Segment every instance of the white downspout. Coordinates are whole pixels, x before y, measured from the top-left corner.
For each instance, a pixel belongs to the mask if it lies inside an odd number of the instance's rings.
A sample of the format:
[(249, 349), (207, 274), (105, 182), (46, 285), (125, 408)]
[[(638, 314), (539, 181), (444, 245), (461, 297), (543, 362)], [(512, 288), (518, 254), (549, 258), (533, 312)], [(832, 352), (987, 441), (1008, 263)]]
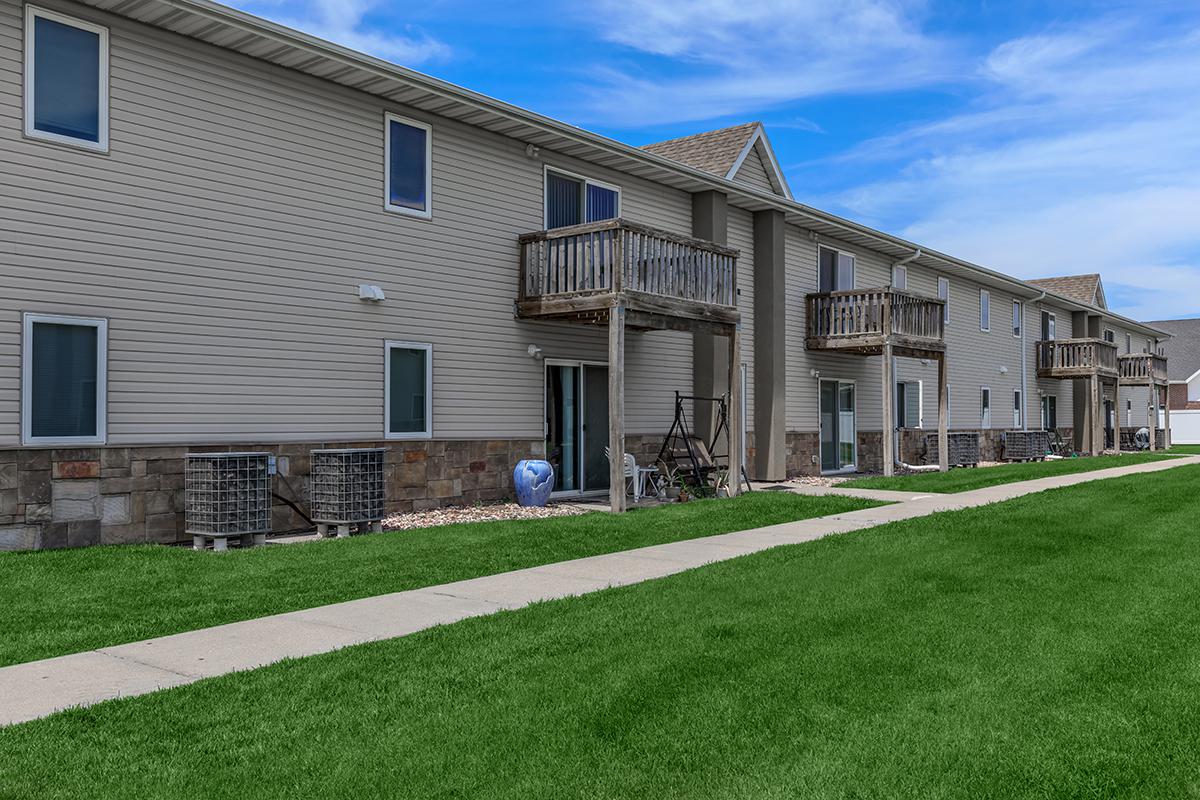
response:
[[(1021, 379), (1022, 383), (1021, 393), (1022, 397), (1022, 431), (1028, 431), (1028, 399), (1027, 388), (1028, 356), (1026, 344), (1026, 320), (1022, 319), (1021, 357), (1022, 373)], [(1035, 298), (1034, 303), (1039, 305), (1046, 298), (1046, 292), (1042, 291), (1039, 297)], [(1025, 316), (1023, 310), (1021, 315)], [(1040, 311), (1038, 317), (1040, 321)]]
[[(896, 465), (906, 469), (921, 469), (902, 462), (899, 458), (901, 443), (898, 434), (898, 429), (894, 429), (894, 434), (893, 438), (894, 448), (892, 455), (893, 460)], [(894, 285), (895, 268), (909, 263), (920, 257), (923, 253), (922, 249), (918, 247), (913, 253), (906, 257), (892, 263), (892, 273), (889, 277), (889, 283)], [(894, 355), (891, 360), (891, 373), (894, 381), (897, 374), (897, 360)], [(893, 385), (893, 404), (897, 396)], [(907, 292), (907, 280), (905, 289)]]

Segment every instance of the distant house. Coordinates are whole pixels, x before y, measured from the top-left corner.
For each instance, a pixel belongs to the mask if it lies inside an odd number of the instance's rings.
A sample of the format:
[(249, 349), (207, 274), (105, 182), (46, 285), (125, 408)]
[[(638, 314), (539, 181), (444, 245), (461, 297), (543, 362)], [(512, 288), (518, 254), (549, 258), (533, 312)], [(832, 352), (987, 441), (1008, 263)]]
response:
[(1170, 333), (1172, 337), (1162, 343), (1162, 349), (1168, 357), (1169, 391), (1168, 407), (1173, 410), (1200, 409), (1200, 318), (1156, 321), (1147, 324)]

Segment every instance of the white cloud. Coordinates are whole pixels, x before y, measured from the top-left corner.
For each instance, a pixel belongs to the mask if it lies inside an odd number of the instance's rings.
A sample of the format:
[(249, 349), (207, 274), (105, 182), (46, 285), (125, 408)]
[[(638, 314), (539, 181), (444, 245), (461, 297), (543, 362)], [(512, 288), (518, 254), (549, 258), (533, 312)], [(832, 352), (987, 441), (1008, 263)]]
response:
[(400, 33), (371, 28), (366, 19), (371, 12), (384, 5), (380, 0), (243, 0), (237, 4), (246, 11), (268, 17), (281, 24), (304, 31), (320, 38), (406, 66), (411, 66), (447, 57), (451, 51), (447, 45), (416, 29), (407, 29)]
[(758, 112), (791, 101), (846, 91), (873, 92), (930, 83), (950, 75), (951, 45), (921, 32), (921, 4), (899, 0), (763, 0), (754, 3), (743, 0), (601, 0), (588, 8), (589, 27), (602, 38), (639, 52), (687, 65), (687, 74), (671, 78), (672, 69), (641, 70), (612, 58), (604, 69), (589, 69), (589, 79), (574, 114), (589, 122), (634, 126), (705, 119)]
[(865, 143), (833, 161), (835, 165), (894, 169), (895, 178), (872, 181), (824, 200), (849, 213), (937, 248), (1022, 277), (1101, 271), (1109, 288), (1109, 303), (1131, 315), (1152, 318), (1200, 313), (1200, 57), (1194, 31), (1156, 36), (1128, 20), (1104, 20), (1101, 25), (1013, 40), (995, 48), (979, 69), (990, 85), (973, 110)]

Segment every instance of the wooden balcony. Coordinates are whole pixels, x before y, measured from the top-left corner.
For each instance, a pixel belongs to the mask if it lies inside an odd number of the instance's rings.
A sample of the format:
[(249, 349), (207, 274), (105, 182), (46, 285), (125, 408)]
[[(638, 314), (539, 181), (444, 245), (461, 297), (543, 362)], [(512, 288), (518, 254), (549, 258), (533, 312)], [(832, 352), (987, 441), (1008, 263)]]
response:
[(738, 323), (736, 270), (738, 250), (621, 219), (604, 221), (520, 235), (520, 279), (517, 316), (530, 319), (554, 319), (607, 324), (609, 308), (624, 307), (628, 328), (695, 330), (726, 334)]
[(1147, 353), (1140, 354), (1126, 354), (1118, 356), (1119, 381), (1122, 385), (1139, 386), (1167, 385), (1168, 381), (1167, 368), (1167, 357), (1163, 355)]
[(1113, 379), (1118, 378), (1118, 357), (1116, 344), (1101, 339), (1093, 338), (1039, 340), (1036, 351), (1037, 374), (1038, 378), (1067, 379), (1097, 377)]
[(895, 354), (918, 358), (937, 357), (945, 351), (944, 300), (886, 288), (810, 294), (806, 296), (807, 308), (806, 348), (810, 350), (830, 350), (872, 355), (882, 353), (885, 345), (891, 345)]

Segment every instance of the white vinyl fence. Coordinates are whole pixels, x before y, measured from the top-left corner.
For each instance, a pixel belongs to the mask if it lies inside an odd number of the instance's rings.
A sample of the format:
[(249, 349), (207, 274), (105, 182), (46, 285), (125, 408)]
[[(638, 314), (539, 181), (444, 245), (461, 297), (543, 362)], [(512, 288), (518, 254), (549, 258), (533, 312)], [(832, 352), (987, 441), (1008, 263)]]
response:
[(1200, 444), (1200, 410), (1172, 410), (1170, 414), (1171, 432), (1171, 440), (1173, 444)]

